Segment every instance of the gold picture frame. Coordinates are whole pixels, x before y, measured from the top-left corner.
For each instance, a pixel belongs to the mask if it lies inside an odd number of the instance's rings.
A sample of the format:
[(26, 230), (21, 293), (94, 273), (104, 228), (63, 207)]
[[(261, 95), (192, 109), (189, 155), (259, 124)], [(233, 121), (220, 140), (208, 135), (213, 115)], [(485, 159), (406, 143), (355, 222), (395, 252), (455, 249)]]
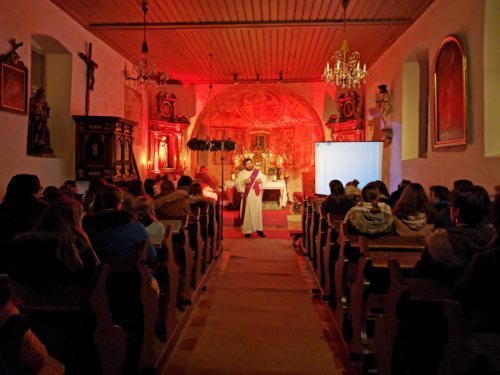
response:
[(447, 36), (441, 43), (436, 53), (434, 61), (434, 122), (432, 139), (434, 148), (462, 145), (467, 145), (467, 62), (464, 48), (460, 40), (454, 36)]

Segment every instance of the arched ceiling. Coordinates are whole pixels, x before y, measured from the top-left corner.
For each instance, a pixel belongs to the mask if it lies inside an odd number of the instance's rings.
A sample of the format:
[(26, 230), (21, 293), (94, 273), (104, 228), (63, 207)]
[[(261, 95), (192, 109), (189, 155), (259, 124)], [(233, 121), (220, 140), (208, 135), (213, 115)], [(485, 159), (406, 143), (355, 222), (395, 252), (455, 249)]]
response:
[[(186, 83), (204, 83), (210, 80), (209, 54), (213, 54), (213, 82), (230, 82), (237, 73), (240, 80), (255, 81), (258, 73), (263, 81), (276, 81), (281, 71), (286, 81), (319, 81), (325, 64), (335, 50), (339, 49), (343, 36), (343, 9), (339, 0), (149, 0), (148, 26), (147, 35), (150, 53), (158, 58), (159, 66), (169, 72), (172, 77)], [(358, 50), (368, 68), (435, 0), (351, 0), (347, 10), (347, 38), (351, 50)], [(142, 29), (143, 18), (140, 0), (50, 0), (89, 30), (127, 58), (139, 54), (143, 38)]]

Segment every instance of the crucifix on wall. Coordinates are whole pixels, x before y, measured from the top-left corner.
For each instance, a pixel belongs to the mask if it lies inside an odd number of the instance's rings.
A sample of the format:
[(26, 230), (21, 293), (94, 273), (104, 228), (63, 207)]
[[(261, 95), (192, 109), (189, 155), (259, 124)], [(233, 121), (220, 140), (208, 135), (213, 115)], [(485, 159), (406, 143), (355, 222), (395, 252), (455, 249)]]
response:
[(95, 69), (98, 69), (98, 64), (92, 60), (92, 43), (89, 43), (88, 54), (80, 52), (77, 54), (85, 61), (87, 68), (86, 92), (85, 101), (85, 115), (87, 116), (89, 115), (90, 95), (90, 91), (94, 90), (95, 79), (94, 75)]

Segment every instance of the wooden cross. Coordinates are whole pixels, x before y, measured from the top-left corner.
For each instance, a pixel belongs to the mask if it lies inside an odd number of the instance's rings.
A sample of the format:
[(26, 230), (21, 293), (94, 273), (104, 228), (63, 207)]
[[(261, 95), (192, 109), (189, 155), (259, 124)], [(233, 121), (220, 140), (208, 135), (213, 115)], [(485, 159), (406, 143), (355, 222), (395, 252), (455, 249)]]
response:
[(98, 68), (98, 64), (92, 60), (92, 43), (89, 43), (89, 49), (87, 54), (80, 52), (77, 54), (83, 59), (87, 66), (87, 75), (86, 88), (85, 111), (85, 115), (87, 116), (89, 115), (90, 95), (90, 91), (93, 91), (95, 82), (94, 71)]

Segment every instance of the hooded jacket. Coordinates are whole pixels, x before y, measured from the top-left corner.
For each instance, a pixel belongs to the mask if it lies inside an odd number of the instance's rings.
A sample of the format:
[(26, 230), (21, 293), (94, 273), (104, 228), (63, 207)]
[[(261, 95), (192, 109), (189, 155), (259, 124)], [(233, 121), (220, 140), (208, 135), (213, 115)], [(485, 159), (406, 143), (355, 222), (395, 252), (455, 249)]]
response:
[(379, 203), (378, 206), (381, 211), (377, 213), (370, 212), (373, 206), (371, 202), (361, 202), (356, 206), (352, 207), (347, 214), (344, 222), (350, 224), (353, 229), (361, 234), (369, 236), (375, 236), (392, 233), (394, 221), (391, 211), (390, 206), (384, 203)]
[(155, 211), (156, 215), (160, 220), (175, 216), (185, 216), (186, 214), (190, 214), (190, 209), (186, 198), (188, 194), (182, 190), (176, 190), (168, 194), (163, 194), (158, 196), (154, 199)]

